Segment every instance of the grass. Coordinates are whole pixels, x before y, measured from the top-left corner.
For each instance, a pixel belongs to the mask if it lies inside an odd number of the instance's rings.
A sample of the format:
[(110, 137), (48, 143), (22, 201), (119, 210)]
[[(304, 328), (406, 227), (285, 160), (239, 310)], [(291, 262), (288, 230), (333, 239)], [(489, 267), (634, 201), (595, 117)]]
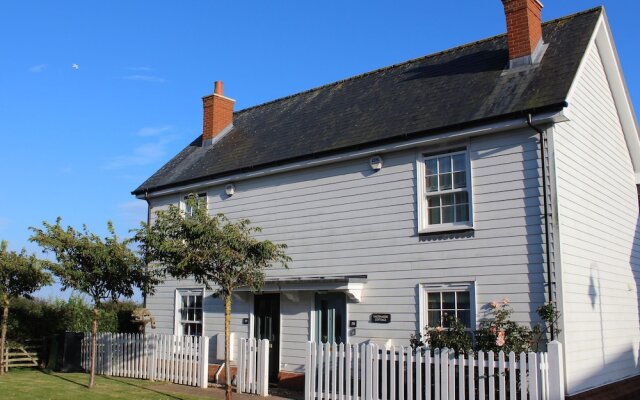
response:
[(48, 372), (31, 369), (15, 369), (0, 377), (0, 396), (1, 400), (30, 399), (70, 400), (77, 399), (89, 400), (98, 399), (133, 399), (137, 400), (150, 399), (185, 400), (199, 400), (212, 397), (205, 397), (175, 393), (170, 392), (170, 385), (142, 380), (100, 376), (96, 376), (96, 387), (91, 390), (87, 388), (89, 375), (84, 373), (58, 373)]

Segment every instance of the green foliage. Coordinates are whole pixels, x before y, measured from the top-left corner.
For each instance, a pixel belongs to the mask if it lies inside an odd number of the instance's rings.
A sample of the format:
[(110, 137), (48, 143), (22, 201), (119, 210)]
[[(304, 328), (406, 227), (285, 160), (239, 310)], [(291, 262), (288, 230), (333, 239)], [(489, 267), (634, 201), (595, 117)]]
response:
[(117, 236), (111, 222), (107, 223), (110, 236), (103, 238), (88, 231), (84, 225), (82, 231), (78, 231), (71, 227), (63, 228), (61, 224), (61, 218), (57, 218), (55, 225), (43, 221), (44, 229), (30, 227), (33, 233), (30, 240), (39, 244), (45, 252), (54, 253), (58, 263), (50, 265), (51, 271), (58, 277), (63, 289), (71, 288), (89, 295), (95, 306), (99, 308), (100, 304), (107, 300), (117, 301), (121, 296), (130, 297), (134, 294), (134, 288), (138, 287), (144, 291), (150, 292), (158, 281), (157, 277), (147, 273), (144, 261), (133, 251), (129, 247), (131, 239), (120, 240)]
[(560, 335), (561, 331), (558, 326), (558, 322), (560, 317), (560, 312), (556, 308), (554, 303), (546, 303), (538, 308), (537, 312), (546, 325), (542, 331), (541, 329), (541, 335), (546, 335), (546, 333), (553, 331), (555, 336)]
[(51, 283), (51, 276), (43, 268), (48, 262), (37, 259), (35, 255), (28, 255), (24, 249), (19, 253), (8, 250), (8, 246), (5, 240), (0, 243), (0, 299), (7, 300), (21, 296), (27, 296), (41, 288)]
[(274, 263), (279, 263), (285, 267), (290, 259), (285, 253), (286, 245), (273, 243), (267, 240), (261, 241), (254, 238), (254, 234), (260, 232), (260, 228), (250, 226), (249, 220), (244, 219), (234, 222), (222, 214), (211, 215), (207, 212), (206, 205), (198, 201), (196, 196), (191, 195), (187, 201), (192, 212), (187, 216), (177, 207), (172, 205), (166, 210), (158, 211), (153, 225), (143, 223), (141, 229), (137, 230), (135, 237), (148, 259), (157, 263), (157, 268), (178, 279), (192, 278), (210, 290), (216, 288), (219, 295), (228, 296), (237, 288), (245, 286), (257, 290), (262, 287), (264, 280), (264, 270)]
[(490, 311), (489, 312), (490, 317), (482, 321), (480, 328), (476, 332), (476, 347), (481, 350), (498, 352), (503, 351), (507, 353), (513, 350), (517, 355), (521, 352), (527, 352), (532, 350), (537, 337), (535, 332), (527, 326), (521, 325), (509, 319), (513, 311), (506, 298), (500, 303), (494, 301), (489, 304)]
[(466, 354), (472, 351), (473, 347), (473, 342), (470, 333), (462, 322), (457, 318), (447, 315), (446, 317), (449, 328), (445, 329), (442, 327), (426, 327), (426, 333), (423, 337), (419, 334), (411, 335), (410, 340), (410, 345), (414, 350), (418, 347), (428, 344), (432, 348), (445, 348), (454, 349), (459, 354)]
[(432, 348), (446, 348), (454, 349), (459, 353), (467, 353), (471, 351), (492, 351), (496, 352), (503, 351), (507, 353), (512, 351), (517, 354), (522, 352), (537, 351), (539, 345), (547, 342), (546, 334), (553, 326), (555, 334), (559, 333), (557, 326), (560, 314), (551, 302), (538, 308), (538, 313), (544, 322), (544, 327), (536, 325), (531, 328), (517, 323), (511, 320), (512, 309), (509, 304), (509, 300), (505, 298), (502, 302), (494, 301), (488, 304), (489, 308), (488, 317), (483, 320), (471, 339), (471, 334), (458, 319), (449, 317), (449, 328), (435, 327), (426, 327), (426, 332), (424, 336), (419, 333), (410, 335), (410, 344), (414, 350), (419, 347), (427, 345)]
[[(80, 296), (74, 294), (67, 300), (56, 299), (52, 300), (18, 298), (12, 301), (11, 316), (9, 320), (7, 337), (11, 341), (24, 343), (26, 340), (43, 338), (54, 334), (68, 332), (87, 332), (91, 330), (91, 324), (93, 316), (92, 307)], [(137, 327), (131, 321), (131, 312), (140, 305), (132, 301), (105, 302), (98, 318), (98, 326), (100, 332), (138, 333)]]

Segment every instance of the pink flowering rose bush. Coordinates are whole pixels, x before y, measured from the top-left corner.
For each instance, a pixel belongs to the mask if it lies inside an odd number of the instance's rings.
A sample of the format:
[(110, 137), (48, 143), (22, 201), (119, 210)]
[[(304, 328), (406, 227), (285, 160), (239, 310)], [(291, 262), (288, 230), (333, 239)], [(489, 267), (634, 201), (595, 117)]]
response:
[(435, 327), (426, 327), (424, 335), (420, 334), (411, 335), (410, 344), (415, 349), (422, 346), (427, 346), (431, 348), (445, 348), (453, 349), (458, 353), (465, 353), (481, 351), (503, 351), (507, 354), (512, 351), (518, 354), (522, 352), (537, 351), (539, 346), (547, 342), (547, 333), (553, 328), (558, 335), (557, 323), (559, 315), (553, 304), (545, 304), (537, 310), (544, 324), (529, 327), (510, 320), (513, 311), (507, 297), (501, 301), (492, 301), (487, 305), (488, 311), (487, 316), (480, 324), (479, 328), (473, 333), (465, 327), (463, 323), (455, 318), (447, 316), (446, 329), (441, 326)]

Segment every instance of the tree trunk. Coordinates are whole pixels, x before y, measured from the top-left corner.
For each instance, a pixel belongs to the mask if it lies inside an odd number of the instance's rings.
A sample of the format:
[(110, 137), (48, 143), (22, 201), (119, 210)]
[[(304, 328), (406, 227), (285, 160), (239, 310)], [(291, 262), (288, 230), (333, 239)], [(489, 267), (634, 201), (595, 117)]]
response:
[(225, 308), (225, 371), (226, 379), (225, 400), (231, 400), (232, 398), (231, 376), (230, 359), (231, 350), (230, 345), (230, 332), (231, 310), (231, 303), (232, 299), (230, 294), (224, 296)]
[(6, 336), (8, 319), (9, 311), (9, 300), (6, 294), (3, 299), (3, 310), (1, 326), (0, 343), (0, 375), (3, 375), (5, 372), (5, 354)]
[(96, 308), (93, 309), (92, 334), (91, 343), (90, 366), (90, 376), (89, 387), (90, 389), (95, 387), (95, 379), (97, 344), (97, 334), (98, 320), (99, 310)]

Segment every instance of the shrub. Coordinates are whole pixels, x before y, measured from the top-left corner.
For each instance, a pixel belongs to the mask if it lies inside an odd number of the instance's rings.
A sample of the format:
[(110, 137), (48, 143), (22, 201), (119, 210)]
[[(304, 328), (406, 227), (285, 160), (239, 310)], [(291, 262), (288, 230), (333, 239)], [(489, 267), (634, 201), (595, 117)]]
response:
[(466, 329), (464, 324), (456, 318), (447, 316), (449, 328), (426, 326), (424, 335), (418, 333), (410, 335), (410, 345), (414, 350), (421, 346), (428, 346), (432, 348), (445, 348), (453, 349), (458, 353), (468, 353), (472, 351), (492, 351), (496, 352), (503, 351), (507, 353), (512, 351), (518, 354), (522, 352), (537, 351), (539, 346), (547, 342), (547, 333), (553, 329), (556, 336), (560, 331), (557, 326), (560, 315), (552, 302), (539, 307), (537, 311), (544, 323), (542, 326), (536, 325), (531, 328), (514, 322), (510, 318), (513, 311), (506, 297), (502, 302), (494, 301), (488, 304), (489, 308), (488, 317), (481, 322), (479, 329), (475, 331), (473, 335)]
[(463, 353), (469, 353), (473, 349), (471, 335), (464, 324), (459, 319), (446, 315), (448, 328), (446, 329), (440, 326), (436, 327), (426, 327), (426, 333), (424, 336), (419, 333), (410, 336), (410, 345), (414, 350), (418, 347), (426, 345), (432, 348), (445, 348), (454, 349), (458, 354)]
[[(11, 315), (8, 326), (8, 338), (13, 341), (20, 342), (31, 339), (39, 339), (56, 333), (73, 332), (86, 332), (91, 331), (92, 307), (80, 296), (74, 294), (67, 300), (56, 299), (49, 300), (18, 298), (12, 302)], [(140, 305), (130, 301), (122, 302), (105, 302), (99, 315), (99, 326), (101, 332), (138, 332), (137, 328), (131, 321), (131, 312)]]

